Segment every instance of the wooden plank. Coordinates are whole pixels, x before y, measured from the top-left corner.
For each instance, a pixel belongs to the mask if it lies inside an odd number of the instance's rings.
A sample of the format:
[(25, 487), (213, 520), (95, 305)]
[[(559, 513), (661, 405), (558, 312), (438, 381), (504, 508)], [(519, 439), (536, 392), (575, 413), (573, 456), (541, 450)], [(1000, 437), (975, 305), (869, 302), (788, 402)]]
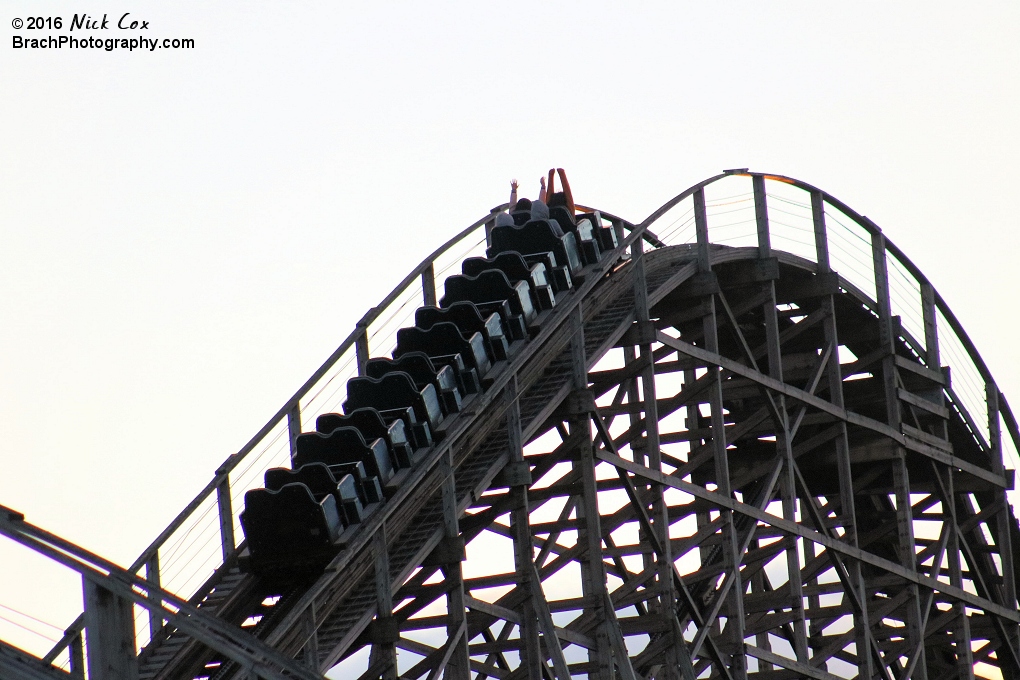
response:
[(905, 423), (901, 423), (901, 428), (904, 434), (910, 437), (929, 444), (934, 447), (951, 454), (953, 450), (951, 443), (939, 437), (909, 425)]
[(950, 412), (948, 408), (899, 387), (898, 395), (901, 400), (911, 405), (922, 409), (927, 412), (948, 420), (950, 417)]
[(945, 387), (950, 385), (949, 376), (945, 369), (936, 371), (904, 357), (895, 355), (895, 363), (898, 368), (908, 370), (937, 384)]

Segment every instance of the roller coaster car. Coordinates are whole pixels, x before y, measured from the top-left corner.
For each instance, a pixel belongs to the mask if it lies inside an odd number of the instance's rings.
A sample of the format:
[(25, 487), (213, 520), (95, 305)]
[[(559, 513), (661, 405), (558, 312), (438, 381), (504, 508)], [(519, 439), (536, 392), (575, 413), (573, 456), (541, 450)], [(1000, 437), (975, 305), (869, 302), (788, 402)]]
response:
[(564, 206), (551, 206), (550, 211), (550, 218), (558, 224), (564, 232), (571, 232), (575, 234), (579, 244), (583, 261), (587, 265), (593, 264), (601, 260), (601, 253), (614, 250), (618, 247), (618, 243), (615, 232), (612, 228), (601, 227), (602, 222), (601, 215), (597, 212), (573, 216)]
[(454, 303), (444, 309), (432, 306), (420, 307), (415, 314), (415, 326), (427, 330), (437, 323), (448, 322), (454, 323), (462, 333), (467, 336), (476, 332), (481, 334), (485, 342), (490, 362), (506, 360), (509, 349), (509, 344), (502, 320), (498, 313), (489, 313), (485, 318), (474, 303), (463, 301)]
[(467, 369), (473, 369), (482, 381), (491, 367), (482, 335), (476, 332), (465, 338), (455, 324), (450, 322), (441, 322), (433, 325), (427, 330), (418, 327), (402, 328), (397, 331), (397, 346), (393, 353), (394, 357), (398, 359), (409, 352), (422, 352), (431, 357), (440, 356), (459, 352)]
[(304, 433), (297, 436), (295, 444), (296, 450), (292, 461), (295, 469), (309, 463), (319, 462), (328, 465), (362, 462), (369, 477), (378, 477), (380, 484), (385, 484), (393, 475), (389, 451), (385, 441), (379, 437), (367, 443), (360, 431), (352, 427), (339, 427), (327, 435), (316, 432)]
[(506, 361), (512, 340), (525, 340), (535, 329), (538, 313), (555, 307), (554, 292), (569, 292), (583, 265), (598, 261), (600, 231), (592, 226), (599, 218), (576, 220), (561, 208), (554, 208), (551, 219), (530, 219), (522, 226), (494, 228), (488, 258), (470, 258), (461, 265), (464, 274), (448, 277), (440, 307), (424, 307), (415, 312), (416, 327), (399, 329), (393, 358), (372, 358), (365, 364), (366, 375), (349, 380), (342, 414), (325, 414), (316, 419), (316, 431), (296, 436), (293, 469), (277, 468), (266, 471), (266, 488), (248, 491), (240, 519), (247, 543), (239, 561), (244, 569), (259, 573), (321, 568), (338, 553), (343, 530), (358, 524), (384, 499), (383, 486), (392, 480), (391, 489), (403, 478), (393, 474), (414, 464), (414, 451), (441, 439), (443, 417), (459, 412), (463, 398), (481, 391), (485, 377), (495, 361)]
[(520, 317), (525, 327), (531, 326), (534, 322), (537, 314), (531, 300), (530, 288), (526, 280), (511, 284), (505, 273), (499, 270), (489, 269), (476, 276), (456, 275), (448, 277), (445, 283), (445, 295), (440, 301), (439, 307), (445, 308), (459, 301), (469, 301), (480, 305), (496, 301), (508, 301), (512, 315)]
[(521, 281), (528, 281), (534, 307), (543, 310), (548, 310), (553, 308), (555, 304), (555, 299), (553, 291), (547, 279), (547, 271), (544, 263), (529, 264), (520, 253), (513, 251), (506, 251), (493, 258), (486, 258), (474, 257), (465, 259), (462, 265), (462, 273), (468, 276), (477, 276), (486, 270), (492, 269), (501, 270), (512, 284)]
[(506, 251), (515, 251), (523, 255), (527, 261), (534, 261), (528, 256), (552, 251), (560, 267), (550, 270), (558, 292), (565, 285), (564, 271), (572, 279), (580, 279), (580, 273), (583, 266), (577, 243), (577, 239), (573, 231), (558, 236), (559, 226), (548, 220), (533, 220), (520, 227), (507, 225), (494, 227), (491, 232), (491, 245), (486, 252), (487, 257), (493, 257)]
[(396, 372), (404, 372), (411, 376), (417, 388), (421, 389), (428, 385), (434, 386), (440, 398), (440, 403), (444, 415), (451, 415), (461, 410), (461, 394), (458, 389), (454, 370), (448, 366), (435, 367), (427, 355), (422, 352), (408, 352), (395, 359), (381, 357), (370, 359), (366, 366), (366, 372), (369, 377), (380, 378), (389, 373)]
[(396, 372), (388, 374), (379, 379), (367, 377), (357, 377), (348, 381), (347, 392), (348, 397), (342, 406), (343, 412), (348, 413), (360, 408), (374, 408), (382, 412), (393, 409), (413, 409), (416, 423), (424, 423), (433, 434), (443, 418), (437, 393), (431, 384), (420, 390), (415, 385), (411, 377), (405, 373)]
[(333, 496), (344, 527), (361, 522), (364, 514), (364, 506), (358, 493), (358, 487), (353, 474), (344, 474), (339, 477), (335, 476), (325, 463), (309, 463), (296, 470), (285, 468), (271, 468), (265, 472), (265, 489), (276, 492), (289, 484), (304, 484), (311, 492), (316, 500), (320, 501), (327, 496)]
[(247, 554), (242, 554), (240, 561), (242, 568), (258, 573), (284, 568), (289, 571), (305, 567), (313, 569), (320, 568), (336, 554), (338, 548), (335, 544), (343, 527), (334, 496), (328, 494), (317, 500), (306, 484), (290, 483), (277, 490), (252, 489), (245, 494), (245, 508), (240, 515), (240, 520), (247, 542)]
[[(516, 208), (509, 214), (515, 226), (519, 227), (536, 220), (541, 219), (545, 219), (549, 217), (548, 206), (545, 211), (534, 211), (530, 209), (524, 209)], [(554, 220), (553, 225), (554, 230), (558, 236), (561, 236), (564, 232)]]
[(576, 216), (576, 220), (579, 225), (586, 220), (591, 223), (593, 233), (600, 246), (601, 252), (610, 252), (615, 250), (620, 245), (615, 230), (611, 227), (601, 227), (602, 219), (601, 214), (597, 211), (590, 213), (583, 213)]
[(328, 434), (340, 427), (354, 427), (359, 430), (367, 441), (381, 437), (388, 445), (393, 466), (397, 470), (407, 468), (412, 464), (413, 444), (409, 439), (410, 427), (400, 418), (393, 418), (390, 422), (386, 422), (380, 412), (372, 408), (363, 408), (346, 415), (334, 413), (322, 414), (316, 418), (316, 431), (322, 434)]

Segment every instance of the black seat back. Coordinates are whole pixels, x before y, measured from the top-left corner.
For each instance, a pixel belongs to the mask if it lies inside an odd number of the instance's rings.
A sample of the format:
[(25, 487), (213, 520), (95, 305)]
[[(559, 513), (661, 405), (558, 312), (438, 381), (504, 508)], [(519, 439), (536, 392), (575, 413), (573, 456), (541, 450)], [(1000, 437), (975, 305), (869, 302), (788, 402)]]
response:
[(317, 502), (310, 489), (302, 483), (286, 484), (278, 490), (254, 489), (245, 493), (245, 507), (240, 516), (240, 521), (252, 555), (257, 558), (269, 558), (330, 548), (342, 528), (334, 497), (330, 494)]
[(296, 451), (293, 461), (295, 469), (309, 463), (318, 462), (330, 465), (362, 461), (368, 474), (380, 478), (380, 483), (385, 484), (393, 474), (393, 470), (388, 449), (384, 440), (378, 437), (367, 444), (360, 431), (352, 427), (335, 428), (328, 436), (317, 432), (303, 433), (296, 438)]
[(413, 380), (406, 373), (397, 372), (387, 374), (380, 378), (362, 377), (352, 378), (347, 385), (348, 397), (343, 406), (344, 413), (349, 413), (360, 408), (374, 408), (380, 411), (411, 407), (419, 421), (428, 423), (431, 429), (435, 429), (442, 417), (437, 395), (432, 385), (420, 390), (416, 387)]

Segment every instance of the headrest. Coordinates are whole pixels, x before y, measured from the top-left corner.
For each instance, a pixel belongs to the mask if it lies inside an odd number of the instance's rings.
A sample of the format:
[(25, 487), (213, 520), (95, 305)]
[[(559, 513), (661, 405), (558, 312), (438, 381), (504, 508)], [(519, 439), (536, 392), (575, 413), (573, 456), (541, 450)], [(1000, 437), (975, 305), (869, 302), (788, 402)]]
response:
[(531, 206), (531, 220), (542, 219), (549, 219), (549, 210), (546, 204), (540, 200), (535, 200)]

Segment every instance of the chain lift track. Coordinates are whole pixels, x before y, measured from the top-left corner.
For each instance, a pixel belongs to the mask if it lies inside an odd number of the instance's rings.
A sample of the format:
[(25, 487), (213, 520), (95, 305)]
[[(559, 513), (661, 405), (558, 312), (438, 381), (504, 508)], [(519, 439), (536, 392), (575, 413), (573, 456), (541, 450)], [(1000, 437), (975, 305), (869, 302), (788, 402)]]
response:
[[(435, 441), (386, 484), (385, 499), (344, 531), (325, 569), (247, 570), (247, 542), (235, 540), (241, 496), (270, 468), (293, 455), (302, 425), (338, 406), (318, 401), (326, 386), (366, 372), (373, 329), (390, 322), (385, 312), (437, 302), (437, 275), (460, 262), (465, 244), (490, 242), (497, 208), (431, 255), (390, 295), (248, 445), (218, 469), (212, 482), (130, 568), (123, 569), (28, 523), (14, 511), (0, 512), (0, 531), (82, 573), (86, 586), (86, 611), (42, 661), (4, 644), (0, 649), (3, 677), (159, 680), (318, 678), (339, 664), (331, 676), (354, 679), (683, 679), (882, 678), (892, 680), (997, 677), (1020, 680), (1020, 616), (1017, 605), (1019, 525), (1005, 494), (1014, 484), (1003, 458), (1020, 445), (1016, 419), (969, 338), (926, 277), (867, 219), (828, 194), (795, 179), (731, 170), (685, 190), (637, 226), (604, 212), (589, 211), (619, 246), (587, 261), (569, 289), (562, 289), (472, 394), (433, 431)], [(213, 524), (220, 546), (189, 590), (172, 592), (166, 565), (204, 518)]]

